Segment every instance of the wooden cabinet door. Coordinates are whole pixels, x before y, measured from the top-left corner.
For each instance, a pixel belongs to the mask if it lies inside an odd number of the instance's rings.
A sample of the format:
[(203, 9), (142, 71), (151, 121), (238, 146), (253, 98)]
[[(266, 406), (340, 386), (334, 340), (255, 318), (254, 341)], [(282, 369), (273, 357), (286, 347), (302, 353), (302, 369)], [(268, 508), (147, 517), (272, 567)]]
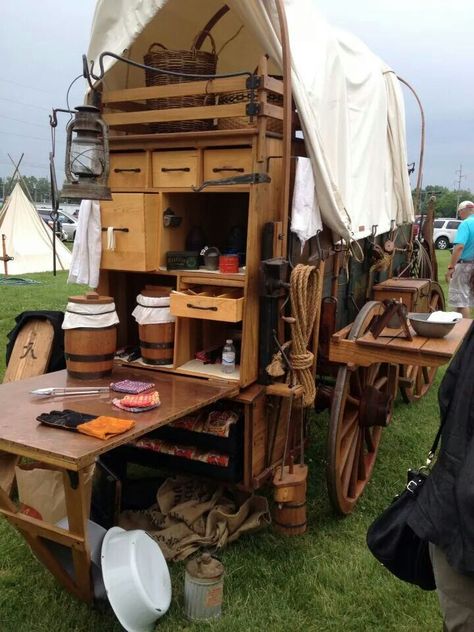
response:
[[(160, 213), (160, 194), (128, 193), (115, 193), (111, 202), (101, 202), (102, 240), (102, 249), (101, 268), (113, 270), (142, 271), (151, 271), (157, 269), (158, 255), (158, 232), (160, 228), (158, 220)], [(114, 249), (108, 246), (108, 230), (113, 229), (115, 244)]]

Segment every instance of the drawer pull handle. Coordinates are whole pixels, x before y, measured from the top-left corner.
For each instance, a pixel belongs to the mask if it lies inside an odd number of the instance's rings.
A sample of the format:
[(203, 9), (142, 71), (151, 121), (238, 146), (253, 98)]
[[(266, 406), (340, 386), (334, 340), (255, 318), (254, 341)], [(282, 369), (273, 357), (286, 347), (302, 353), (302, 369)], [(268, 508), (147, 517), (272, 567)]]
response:
[(212, 170), (214, 173), (218, 173), (226, 171), (232, 171), (242, 173), (244, 172), (244, 168), (240, 168), (227, 166), (222, 166), (224, 167), (216, 167)]
[(115, 168), (114, 171), (114, 173), (120, 173), (127, 172), (136, 173), (140, 173), (142, 169), (138, 168)]
[[(129, 232), (129, 228), (126, 227), (120, 228), (113, 227), (113, 231), (115, 231), (127, 233)], [(102, 227), (102, 232), (105, 232), (109, 229), (106, 227)]]
[(214, 306), (206, 307), (194, 305), (190, 303), (187, 303), (187, 308), (194, 309), (209, 311), (218, 311), (218, 307)]
[(161, 170), (161, 172), (190, 172), (190, 168), (189, 167), (175, 168), (170, 168), (162, 167)]

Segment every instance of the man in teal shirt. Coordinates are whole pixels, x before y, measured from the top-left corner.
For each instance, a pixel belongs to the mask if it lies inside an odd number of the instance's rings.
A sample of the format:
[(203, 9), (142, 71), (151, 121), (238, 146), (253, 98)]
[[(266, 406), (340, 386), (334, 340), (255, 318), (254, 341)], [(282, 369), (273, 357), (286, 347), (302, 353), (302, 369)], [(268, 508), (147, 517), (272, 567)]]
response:
[(450, 263), (447, 270), (446, 279), (449, 284), (449, 303), (460, 311), (464, 318), (470, 318), (470, 308), (474, 306), (474, 292), (472, 288), (471, 278), (474, 273), (474, 203), (468, 200), (460, 203), (458, 207), (458, 215), (462, 221), (456, 233), (454, 240), (454, 245)]

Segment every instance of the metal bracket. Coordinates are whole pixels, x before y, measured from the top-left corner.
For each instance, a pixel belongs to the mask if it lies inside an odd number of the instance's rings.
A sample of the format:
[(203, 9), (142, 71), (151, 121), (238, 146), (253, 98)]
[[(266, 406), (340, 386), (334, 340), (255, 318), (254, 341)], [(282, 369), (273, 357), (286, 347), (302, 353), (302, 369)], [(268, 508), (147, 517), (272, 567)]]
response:
[(67, 470), (67, 472), (69, 479), (71, 488), (75, 490), (78, 488), (79, 482), (79, 473), (76, 471)]
[(246, 115), (250, 117), (256, 116), (260, 114), (261, 110), (261, 108), (260, 103), (252, 102), (246, 104)]
[(262, 84), (261, 77), (258, 75), (254, 75), (254, 74), (247, 77), (246, 82), (246, 88), (249, 90), (255, 89), (259, 89), (261, 86), (261, 82)]
[(243, 184), (253, 184), (270, 183), (271, 179), (269, 175), (265, 173), (250, 173), (243, 175), (220, 179), (204, 181), (200, 186), (192, 186), (193, 191), (198, 192), (210, 186), (227, 186)]

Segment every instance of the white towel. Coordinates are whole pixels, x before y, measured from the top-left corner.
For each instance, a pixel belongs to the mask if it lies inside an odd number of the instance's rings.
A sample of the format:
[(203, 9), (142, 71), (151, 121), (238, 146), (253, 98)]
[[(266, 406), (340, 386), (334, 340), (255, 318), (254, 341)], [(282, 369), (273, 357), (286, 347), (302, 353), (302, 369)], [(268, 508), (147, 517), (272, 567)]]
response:
[(322, 223), (319, 205), (317, 201), (312, 167), (310, 159), (305, 157), (297, 157), (294, 188), (291, 219), (291, 231), (296, 233), (301, 243), (302, 250), (306, 241), (317, 234), (323, 228)]
[(111, 250), (114, 251), (116, 246), (115, 235), (114, 227), (110, 226), (108, 227), (107, 228), (107, 250)]
[(94, 200), (83, 200), (81, 203), (77, 229), (73, 247), (68, 283), (73, 283), (86, 284), (93, 288), (97, 288), (99, 281), (99, 275), (101, 255), (101, 229), (100, 206), (99, 202)]
[(427, 320), (428, 322), (443, 323), (451, 323), (456, 322), (462, 319), (462, 314), (457, 312), (450, 312), (436, 311), (431, 313)]

